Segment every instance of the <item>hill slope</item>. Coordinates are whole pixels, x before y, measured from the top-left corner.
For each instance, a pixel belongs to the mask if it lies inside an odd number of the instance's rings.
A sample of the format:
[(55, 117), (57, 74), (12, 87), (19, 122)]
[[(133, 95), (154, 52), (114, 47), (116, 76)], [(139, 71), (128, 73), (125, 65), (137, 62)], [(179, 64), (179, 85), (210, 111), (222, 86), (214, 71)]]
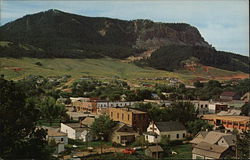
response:
[(241, 71), (249, 74), (249, 66), (250, 62), (248, 57), (220, 51), (217, 51), (207, 43), (196, 28), (188, 24), (180, 23), (158, 23), (147, 20), (139, 20), (127, 21), (115, 19), (99, 17), (87, 17), (51, 9), (47, 11), (25, 16), (12, 22), (6, 24), (0, 27), (0, 57), (13, 57), (18, 58), (22, 57), (45, 58), (95, 58), (95, 59), (108, 57), (122, 59), (126, 59), (122, 62), (129, 62), (140, 61), (139, 64), (170, 71), (178, 69), (182, 69), (190, 63), (197, 63), (202, 65), (209, 66), (232, 71)]
[[(41, 48), (41, 50), (34, 53), (23, 52), (22, 56), (35, 57), (57, 57), (80, 58), (87, 58), (91, 57), (98, 58), (102, 56), (107, 56), (115, 58), (125, 58), (149, 48), (157, 48), (161, 46), (165, 46), (170, 44), (191, 45), (200, 45), (209, 47), (208, 43), (204, 41), (199, 32), (196, 28), (184, 23), (179, 24), (167, 23), (156, 23), (149, 20), (140, 20), (128, 21), (106, 18), (87, 17), (68, 13), (53, 9), (47, 11), (25, 16), (12, 22), (6, 24), (0, 27), (0, 40), (14, 42), (12, 48), (17, 48), (18, 43), (25, 45), (31, 45), (37, 48)], [(2, 56), (6, 55), (8, 51), (0, 54)]]
[(0, 75), (4, 73), (5, 78), (14, 80), (21, 79), (30, 75), (39, 75), (47, 77), (52, 76), (56, 76), (71, 75), (73, 80), (75, 80), (79, 78), (88, 76), (97, 78), (98, 79), (121, 79), (126, 81), (132, 84), (138, 84), (142, 82), (159, 83), (169, 83), (166, 81), (152, 80), (156, 78), (167, 77), (175, 77), (186, 83), (192, 82), (196, 78), (202, 77), (202, 78), (207, 80), (212, 79), (216, 79), (221, 80), (235, 78), (247, 78), (249, 75), (239, 72), (234, 72), (222, 70), (214, 68), (209, 67), (209, 73), (205, 72), (201, 69), (197, 69), (196, 71), (181, 70), (177, 73), (169, 72), (148, 67), (140, 67), (133, 64), (127, 63), (123, 63), (118, 60), (108, 58), (100, 59), (75, 59), (57, 58), (49, 59), (27, 58), (0, 58)]

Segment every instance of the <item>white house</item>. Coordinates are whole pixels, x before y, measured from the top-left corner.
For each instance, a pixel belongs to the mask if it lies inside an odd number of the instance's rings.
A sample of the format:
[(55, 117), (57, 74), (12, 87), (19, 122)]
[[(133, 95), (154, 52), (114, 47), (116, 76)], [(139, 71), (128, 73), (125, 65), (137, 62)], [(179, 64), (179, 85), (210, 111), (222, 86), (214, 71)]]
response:
[(65, 123), (67, 124), (61, 123), (61, 132), (66, 133), (67, 133), (68, 138), (75, 139), (79, 139), (83, 141), (83, 142), (92, 141), (93, 139), (93, 138), (88, 127), (84, 127), (79, 123)]
[(103, 108), (116, 107), (120, 107), (131, 106), (136, 103), (138, 102), (136, 101), (117, 101), (113, 102), (107, 101), (98, 101), (96, 102), (97, 108)]
[(62, 152), (66, 149), (64, 149), (65, 144), (68, 144), (68, 138), (66, 133), (63, 133), (56, 129), (53, 129), (51, 128), (46, 130), (48, 130), (47, 134), (48, 132), (47, 136), (47, 140), (50, 142), (54, 141), (56, 144), (56, 149), (55, 153), (57, 154)]
[(209, 113), (214, 114), (215, 113), (219, 113), (221, 111), (227, 111), (228, 109), (228, 105), (225, 103), (216, 102), (214, 103), (209, 103), (208, 108)]
[(184, 140), (186, 137), (187, 132), (184, 126), (180, 122), (174, 121), (169, 121), (167, 122), (152, 122), (150, 123), (146, 133), (144, 133), (145, 139), (150, 143), (159, 143), (161, 140), (162, 136), (167, 136), (171, 141), (176, 140)]
[(209, 103), (209, 101), (202, 101), (198, 100), (194, 100), (190, 102), (193, 104), (194, 104), (196, 110), (198, 110), (198, 112), (200, 115), (207, 114), (209, 111), (209, 107), (208, 109)]

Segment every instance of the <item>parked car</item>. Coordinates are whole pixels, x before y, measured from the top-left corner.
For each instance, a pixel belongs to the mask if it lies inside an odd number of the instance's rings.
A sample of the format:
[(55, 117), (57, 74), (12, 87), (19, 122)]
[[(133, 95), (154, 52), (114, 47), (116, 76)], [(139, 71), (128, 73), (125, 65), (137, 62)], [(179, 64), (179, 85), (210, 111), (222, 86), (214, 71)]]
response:
[(124, 154), (134, 154), (136, 151), (134, 149), (130, 148), (127, 148), (122, 151)]

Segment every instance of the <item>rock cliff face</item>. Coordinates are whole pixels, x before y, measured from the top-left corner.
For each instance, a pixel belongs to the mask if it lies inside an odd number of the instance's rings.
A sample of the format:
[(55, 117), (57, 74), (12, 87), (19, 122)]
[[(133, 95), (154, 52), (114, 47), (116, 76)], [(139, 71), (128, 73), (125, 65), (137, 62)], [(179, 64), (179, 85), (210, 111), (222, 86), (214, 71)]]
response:
[(173, 44), (178, 45), (195, 45), (200, 46), (211, 47), (210, 46), (204, 39), (196, 28), (191, 26), (187, 24), (175, 24), (159, 23), (155, 23), (151, 21), (137, 20), (134, 23), (135, 29), (137, 36), (135, 47), (148, 49), (149, 48), (158, 48), (162, 46), (173, 45)]
[[(133, 55), (141, 50), (155, 49), (160, 47), (174, 44), (179, 45), (198, 46), (211, 47), (202, 37), (196, 28), (187, 24), (182, 23), (178, 24), (168, 23), (156, 23), (149, 20), (138, 20), (128, 21), (106, 18), (87, 17), (68, 13), (53, 9), (47, 11), (25, 16), (12, 22), (0, 27), (0, 41), (7, 41), (31, 45), (41, 49), (45, 57), (61, 57), (84, 58), (88, 53), (88, 57), (93, 55), (92, 59), (96, 54), (106, 56), (118, 58), (125, 58)], [(24, 54), (25, 55), (33, 55), (31, 54)]]

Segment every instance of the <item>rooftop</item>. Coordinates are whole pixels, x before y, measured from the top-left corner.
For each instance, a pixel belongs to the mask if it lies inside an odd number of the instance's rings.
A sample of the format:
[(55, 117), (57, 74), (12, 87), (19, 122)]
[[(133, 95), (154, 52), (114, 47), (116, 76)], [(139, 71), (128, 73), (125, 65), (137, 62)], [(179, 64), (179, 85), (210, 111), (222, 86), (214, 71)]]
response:
[(157, 127), (161, 132), (174, 131), (185, 130), (185, 128), (183, 124), (179, 122), (175, 121), (169, 121), (167, 122), (155, 122), (155, 124)]
[(249, 122), (250, 122), (250, 117), (248, 116), (236, 116), (232, 115), (232, 116), (230, 115), (226, 116), (222, 116), (214, 114), (205, 114), (207, 115), (203, 115), (202, 119), (213, 119), (213, 120), (217, 119), (227, 121), (242, 122), (246, 122), (244, 123)]
[(204, 142), (202, 142), (194, 146), (192, 153), (194, 154), (203, 155), (207, 157), (212, 157), (210, 158), (218, 159), (220, 158), (222, 153), (227, 150), (227, 147), (211, 144)]
[(156, 146), (148, 146), (150, 147), (146, 148), (152, 152), (161, 152), (165, 151), (161, 148), (162, 147), (158, 145)]
[(111, 109), (115, 109), (122, 110), (128, 112), (132, 112), (134, 114), (147, 114), (147, 112), (144, 112), (139, 110), (128, 108), (113, 108)]
[(48, 136), (55, 137), (63, 136), (67, 136), (67, 134), (65, 133), (59, 132), (58, 130), (54, 129), (48, 129), (47, 134), (48, 132)]

